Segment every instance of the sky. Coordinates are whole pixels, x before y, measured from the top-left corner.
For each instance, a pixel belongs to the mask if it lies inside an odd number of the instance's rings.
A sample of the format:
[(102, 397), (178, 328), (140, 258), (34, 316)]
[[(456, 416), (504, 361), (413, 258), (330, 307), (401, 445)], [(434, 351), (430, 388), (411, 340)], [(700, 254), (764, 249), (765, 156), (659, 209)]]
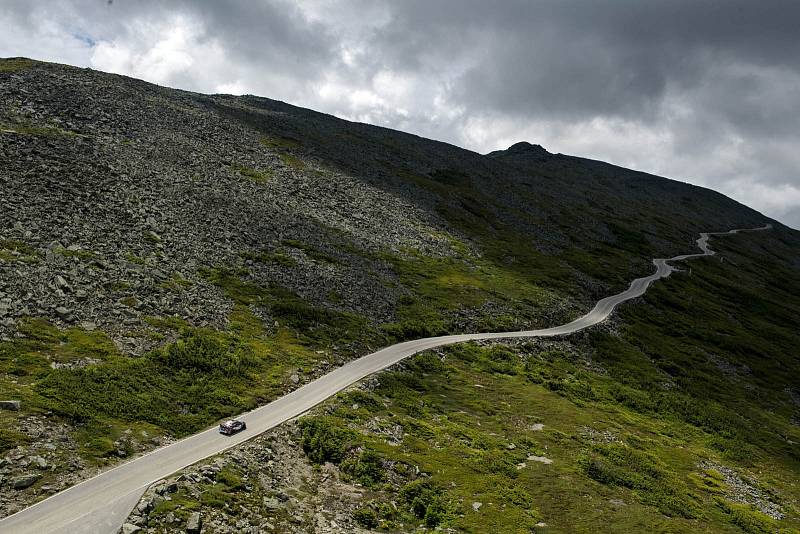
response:
[(661, 1), (621, 0), (498, 0), (306, 0), (156, 0), (1, 0), (0, 5), (0, 57), (24, 56), (128, 75), (167, 86), (207, 93), (257, 94), (354, 120), (403, 130), (484, 153), (522, 141), (541, 144), (550, 151), (589, 157), (715, 189), (797, 229), (800, 223), (800, 1), (682, 0)]

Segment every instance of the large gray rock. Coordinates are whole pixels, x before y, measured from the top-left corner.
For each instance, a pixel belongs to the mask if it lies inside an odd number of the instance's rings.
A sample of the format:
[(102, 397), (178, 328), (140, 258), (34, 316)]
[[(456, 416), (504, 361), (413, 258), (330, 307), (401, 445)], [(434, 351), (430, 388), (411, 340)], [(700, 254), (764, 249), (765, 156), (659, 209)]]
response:
[(188, 518), (186, 530), (188, 534), (196, 534), (200, 533), (202, 525), (200, 513), (198, 512), (193, 512)]
[(138, 526), (130, 523), (126, 523), (124, 524), (123, 524), (120, 530), (121, 534), (134, 534), (141, 531), (141, 528)]
[(4, 409), (8, 410), (19, 411), (21, 407), (21, 401), (17, 400), (4, 400), (0, 402), (0, 409)]
[(39, 479), (41, 475), (33, 473), (31, 474), (27, 474), (16, 477), (10, 480), (10, 484), (13, 489), (21, 490), (29, 487), (35, 483)]
[(37, 455), (29, 457), (29, 458), (31, 465), (32, 465), (41, 469), (45, 469), (48, 465), (46, 460), (42, 457)]

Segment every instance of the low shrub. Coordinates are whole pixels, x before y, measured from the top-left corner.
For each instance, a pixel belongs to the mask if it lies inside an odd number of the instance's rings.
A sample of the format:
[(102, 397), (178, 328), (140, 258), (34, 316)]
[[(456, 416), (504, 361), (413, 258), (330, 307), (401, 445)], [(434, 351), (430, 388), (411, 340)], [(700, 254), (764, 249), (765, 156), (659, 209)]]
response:
[(357, 443), (357, 435), (351, 430), (339, 427), (331, 418), (319, 417), (303, 418), (300, 422), (302, 437), (302, 446), (305, 453), (314, 464), (321, 464), (327, 462), (338, 464), (344, 460), (346, 455)]

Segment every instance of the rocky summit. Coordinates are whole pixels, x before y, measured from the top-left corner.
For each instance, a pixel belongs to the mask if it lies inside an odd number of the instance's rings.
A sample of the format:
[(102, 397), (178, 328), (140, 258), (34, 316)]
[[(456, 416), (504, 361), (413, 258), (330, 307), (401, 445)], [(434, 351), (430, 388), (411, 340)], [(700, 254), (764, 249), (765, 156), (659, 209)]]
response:
[(434, 530), (473, 532), (772, 532), (799, 529), (800, 441), (797, 343), (800, 330), (800, 234), (714, 191), (584, 158), (552, 153), (526, 141), (485, 155), (397, 131), (344, 120), (263, 97), (201, 94), (166, 88), (127, 77), (22, 58), (0, 59), (0, 516), (9, 515), (110, 466), (269, 402), (352, 359), (399, 341), (456, 333), (519, 330), (563, 324), (588, 311), (596, 300), (625, 289), (632, 279), (653, 273), (652, 259), (696, 252), (698, 233), (773, 225), (769, 231), (712, 238), (717, 255), (674, 266), (679, 270), (590, 331), (556, 339), (463, 344), (424, 352), (337, 395), (312, 413), (152, 486), (122, 526), (122, 532), (402, 532)]

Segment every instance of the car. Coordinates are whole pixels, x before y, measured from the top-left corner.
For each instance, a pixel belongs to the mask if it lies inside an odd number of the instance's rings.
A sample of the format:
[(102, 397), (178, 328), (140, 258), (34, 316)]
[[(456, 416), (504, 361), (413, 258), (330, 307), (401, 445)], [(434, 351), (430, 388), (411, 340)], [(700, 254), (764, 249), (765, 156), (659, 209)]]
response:
[(242, 421), (236, 420), (229, 420), (219, 425), (219, 432), (225, 435), (232, 435), (237, 433), (246, 429), (246, 423)]

